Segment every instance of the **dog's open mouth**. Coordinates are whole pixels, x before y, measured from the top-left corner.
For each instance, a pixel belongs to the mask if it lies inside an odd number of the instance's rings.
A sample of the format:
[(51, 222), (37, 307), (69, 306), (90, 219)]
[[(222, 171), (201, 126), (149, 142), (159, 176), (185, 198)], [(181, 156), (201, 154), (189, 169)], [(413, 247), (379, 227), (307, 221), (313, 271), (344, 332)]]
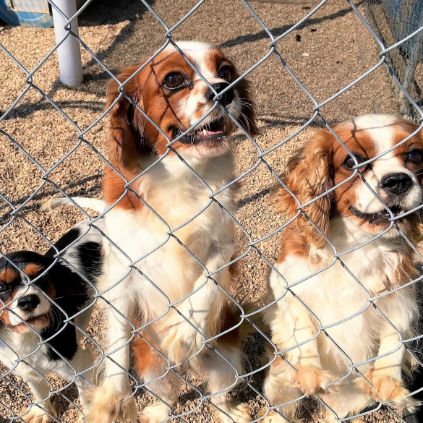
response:
[[(389, 223), (390, 215), (386, 209), (384, 209), (379, 212), (370, 213), (366, 213), (359, 210), (352, 206), (349, 208), (353, 215), (372, 224), (381, 225), (385, 225)], [(394, 206), (388, 206), (394, 216), (400, 215), (400, 214), (406, 212), (399, 206), (392, 205)], [(397, 222), (404, 220), (406, 217), (394, 220)]]
[(48, 312), (36, 316), (30, 317), (18, 324), (9, 326), (11, 330), (16, 330), (19, 332), (30, 330), (31, 326), (32, 327), (36, 329), (42, 329), (48, 325), (50, 320), (50, 312)]
[[(227, 129), (225, 124), (225, 120), (223, 117), (210, 122), (209, 122), (196, 128), (192, 131), (189, 132), (182, 137), (177, 140), (180, 142), (186, 144), (197, 144), (204, 143), (212, 141), (218, 141), (226, 136)], [(171, 128), (173, 139), (174, 139), (185, 131), (173, 125)]]
[(30, 324), (37, 323), (42, 323), (46, 322), (49, 318), (49, 313), (46, 313), (31, 317), (25, 321)]

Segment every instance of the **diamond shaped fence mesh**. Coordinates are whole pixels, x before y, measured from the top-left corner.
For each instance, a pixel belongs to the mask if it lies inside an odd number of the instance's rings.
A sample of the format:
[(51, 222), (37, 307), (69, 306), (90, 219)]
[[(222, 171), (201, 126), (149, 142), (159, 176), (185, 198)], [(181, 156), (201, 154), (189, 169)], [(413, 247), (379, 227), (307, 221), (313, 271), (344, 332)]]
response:
[[(1, 69), (0, 158), (1, 255), (23, 279), (27, 290), (42, 280), (59, 260), (66, 262), (91, 288), (92, 295), (83, 308), (70, 315), (62, 306), (61, 298), (50, 292), (44, 296), (60, 315), (61, 323), (55, 332), (43, 337), (30, 320), (21, 323), (26, 332), (0, 338), (0, 421), (70, 422), (91, 420), (75, 386), (91, 389), (109, 375), (102, 370), (108, 361), (125, 373), (129, 384), (127, 401), (135, 400), (139, 422), (144, 409), (153, 403), (168, 404), (168, 399), (160, 394), (170, 375), (175, 379), (176, 401), (170, 405), (169, 420), (190, 422), (236, 420), (222, 405), (221, 396), (228, 394), (232, 401), (248, 405), (251, 422), (277, 417), (282, 421), (412, 421), (395, 402), (376, 400), (353, 415), (339, 417), (320, 390), (310, 397), (304, 393), (282, 404), (272, 402), (263, 391), (263, 382), (272, 364), (281, 359), (289, 363), (288, 352), (310, 342), (310, 338), (284, 349), (276, 342), (262, 318), (281, 298), (271, 297), (268, 280), (271, 270), (287, 281), (274, 264), (280, 248), (280, 237), (296, 220), (306, 219), (332, 251), (331, 261), (316, 272), (285, 286), (286, 292), (295, 295), (295, 287), (339, 264), (366, 293), (365, 306), (347, 317), (325, 326), (306, 302), (297, 299), (318, 322), (315, 337), (329, 338), (349, 363), (345, 376), (330, 381), (329, 389), (336, 391), (337, 384), (352, 375), (368, 389), (376, 388), (361, 367), (405, 350), (416, 363), (417, 370), (404, 378), (410, 397), (419, 397), (420, 333), (405, 338), (377, 301), (402, 289), (390, 287), (378, 294), (369, 292), (348, 266), (347, 254), (370, 250), (388, 230), (398, 230), (400, 242), (412, 252), (414, 266), (422, 262), (418, 233), (409, 236), (398, 226), (404, 215), (420, 213), (421, 204), (396, 216), (367, 182), (361, 170), (398, 148), (423, 129), (423, 112), (421, 107), (423, 14), (422, 1), (351, 1), (343, 0), (303, 1), (201, 1), (129, 0), (120, 2), (87, 0), (79, 5), (75, 18), (79, 19), (79, 35), (68, 29), (66, 37), (74, 37), (80, 43), (85, 81), (76, 90), (65, 87), (58, 80), (56, 58), (58, 45), (53, 30), (2, 26), (0, 30)], [(352, 177), (358, 176), (388, 211), (389, 226), (365, 242), (340, 252), (307, 212), (309, 205), (330, 195), (346, 181), (334, 185), (308, 202), (296, 197), (285, 182), (288, 160), (311, 139), (317, 128), (326, 128), (344, 150), (351, 152), (333, 130), (333, 124), (363, 113), (392, 112), (415, 121), (417, 130), (363, 163), (354, 159)], [(185, 134), (171, 140), (125, 89), (135, 77), (170, 45), (177, 50), (199, 79), (209, 85), (215, 104), (195, 125), (199, 124), (218, 108), (235, 127), (234, 141), (235, 177), (215, 191), (173, 145)], [(166, 228), (166, 237), (135, 258), (129, 257), (104, 227), (104, 217), (118, 207), (121, 197), (97, 214), (71, 200), (77, 196), (102, 198), (103, 168), (109, 167), (128, 195), (132, 196)], [(167, 139), (164, 153), (129, 180), (109, 159), (107, 141), (110, 137), (108, 123), (112, 109), (122, 97)], [(208, 188), (208, 199), (199, 210), (174, 227), (135, 189), (162, 161), (172, 156), (194, 175), (195, 183)], [(100, 233), (109, 247), (126, 257), (127, 274), (119, 274), (106, 291), (100, 291), (67, 254), (73, 244), (61, 249), (54, 245), (71, 227), (84, 219), (87, 224), (74, 242), (93, 232)], [(369, 307), (378, 311), (400, 340), (395, 350), (376, 354), (358, 363), (331, 337), (331, 329), (366, 314)], [(210, 268), (179, 235), (210, 207), (216, 207), (235, 228), (236, 252), (231, 259)], [(171, 242), (178, 243), (186, 258), (200, 268), (205, 281), (178, 301), (172, 301), (141, 263)], [(239, 74), (223, 92), (216, 92), (195, 64), (177, 45), (180, 39), (207, 41), (221, 48), (236, 65)], [(146, 334), (171, 310), (202, 336), (201, 348), (179, 364), (166, 355)], [(192, 316), (183, 315), (179, 306), (207, 289), (210, 283), (240, 317), (224, 331), (207, 338)], [(131, 320), (108, 292), (123, 285), (129, 273), (138, 275), (166, 304), (165, 313), (146, 318), (139, 309)], [(257, 115), (259, 134), (252, 137), (229, 109), (219, 104), (223, 94), (249, 79)], [(115, 358), (138, 339), (164, 363), (159, 378), (140, 378), (131, 364), (125, 367)], [(207, 386), (207, 375), (190, 371), (202, 353), (213, 357), (235, 375), (229, 385), (212, 391)], [(31, 279), (7, 253), (26, 249), (43, 254), (53, 246), (54, 261)], [(218, 339), (247, 327), (242, 365), (235, 364), (216, 348)], [(270, 205), (275, 185), (295, 197), (297, 214), (288, 220)], [(112, 309), (116, 320), (128, 322), (128, 337), (124, 343), (107, 348), (107, 319)], [(74, 362), (60, 352), (63, 343), (67, 352), (74, 333), (83, 351), (91, 351), (93, 358), (76, 369)], [(5, 315), (17, 317), (12, 300), (6, 300), (0, 284), (0, 335), (9, 333)], [(48, 348), (50, 360), (63, 363), (51, 372), (39, 372), (37, 357)], [(40, 206), (51, 197), (69, 198), (71, 203), (46, 212)], [(228, 290), (220, 283), (219, 271), (236, 268), (232, 289)], [(105, 107), (106, 84), (110, 81), (117, 83), (117, 98)], [(305, 403), (303, 415), (292, 417), (287, 410), (297, 403)], [(123, 82), (116, 77), (123, 67), (138, 64)], [(421, 276), (402, 281), (402, 287), (420, 287)], [(233, 211), (221, 198), (236, 190)], [(85, 312), (93, 313), (87, 329), (78, 323)], [(26, 347), (16, 351), (13, 344), (20, 335)], [(33, 410), (48, 417), (36, 421)], [(36, 397), (34, 383), (44, 386)], [(51, 7), (61, 12), (53, 0), (48, 0)]]

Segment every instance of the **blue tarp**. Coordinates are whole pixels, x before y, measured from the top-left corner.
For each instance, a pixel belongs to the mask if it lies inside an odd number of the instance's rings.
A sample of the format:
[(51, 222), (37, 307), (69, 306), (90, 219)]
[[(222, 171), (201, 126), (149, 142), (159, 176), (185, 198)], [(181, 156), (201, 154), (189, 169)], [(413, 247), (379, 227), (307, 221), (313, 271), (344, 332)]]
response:
[(16, 26), (22, 26), (41, 27), (45, 28), (52, 27), (53, 23), (52, 16), (46, 13), (36, 13), (30, 12), (16, 11), (10, 8), (7, 0), (0, 0), (0, 19), (9, 25)]

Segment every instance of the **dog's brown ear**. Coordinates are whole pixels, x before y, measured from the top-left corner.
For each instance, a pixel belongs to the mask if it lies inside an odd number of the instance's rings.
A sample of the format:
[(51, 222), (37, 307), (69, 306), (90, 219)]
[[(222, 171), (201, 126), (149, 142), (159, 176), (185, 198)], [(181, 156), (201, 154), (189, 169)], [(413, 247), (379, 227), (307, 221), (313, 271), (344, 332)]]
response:
[(250, 88), (250, 84), (247, 80), (243, 79), (238, 84), (235, 88), (237, 90), (240, 97), (241, 105), (241, 114), (238, 121), (244, 130), (249, 134), (253, 136), (258, 134), (258, 129), (256, 120), (255, 105), (252, 99)]
[(300, 205), (313, 201), (310, 204), (300, 208), (306, 216), (300, 213), (293, 223), (310, 241), (314, 246), (321, 247), (327, 242), (322, 236), (327, 234), (332, 205), (333, 193), (323, 194), (334, 186), (332, 171), (332, 135), (326, 130), (320, 130), (313, 139), (295, 156), (291, 159), (288, 165), (288, 174), (284, 180), (284, 182), (293, 195), (282, 187), (278, 188), (273, 197), (273, 202), (279, 211), (291, 218), (297, 215), (299, 209), (294, 197), (296, 197)]
[[(143, 143), (143, 133), (145, 124), (143, 114), (133, 105), (136, 104), (142, 109), (142, 71), (132, 77), (124, 86), (124, 95), (120, 90), (120, 84), (113, 79), (108, 85), (107, 90), (107, 94), (106, 109), (113, 105), (109, 112), (110, 118), (110, 128), (111, 134), (109, 144), (109, 158), (114, 165), (131, 170), (137, 165), (139, 156), (140, 149)], [(121, 84), (137, 71), (138, 66), (126, 67), (117, 77)], [(118, 98), (117, 103), (113, 103)]]

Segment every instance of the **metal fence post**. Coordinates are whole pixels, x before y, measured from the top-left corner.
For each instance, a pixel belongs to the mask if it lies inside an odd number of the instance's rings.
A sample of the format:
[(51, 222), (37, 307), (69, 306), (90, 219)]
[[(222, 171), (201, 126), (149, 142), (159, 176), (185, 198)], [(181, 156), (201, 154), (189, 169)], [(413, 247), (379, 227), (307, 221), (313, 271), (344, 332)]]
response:
[(58, 54), (59, 69), (60, 81), (67, 86), (74, 87), (78, 86), (83, 81), (80, 45), (78, 39), (74, 37), (71, 33), (78, 35), (78, 27), (77, 18), (73, 19), (71, 23), (67, 25), (68, 18), (72, 17), (76, 12), (76, 0), (55, 0), (54, 4), (62, 11), (63, 15), (54, 7), (52, 7), (54, 25), (56, 41), (57, 45), (65, 38), (66, 38), (59, 46), (57, 50)]

